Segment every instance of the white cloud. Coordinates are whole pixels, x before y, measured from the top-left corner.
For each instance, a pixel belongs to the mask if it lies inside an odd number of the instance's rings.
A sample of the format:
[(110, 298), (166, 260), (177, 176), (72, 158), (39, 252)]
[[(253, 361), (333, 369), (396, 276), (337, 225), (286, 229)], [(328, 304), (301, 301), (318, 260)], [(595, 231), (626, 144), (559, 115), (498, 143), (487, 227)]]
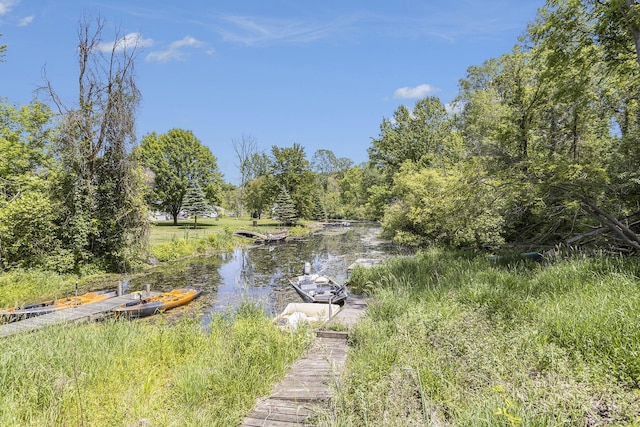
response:
[(394, 93), (394, 98), (401, 99), (419, 99), (437, 93), (440, 89), (433, 87), (428, 84), (422, 84), (415, 87), (404, 87), (397, 89)]
[(327, 38), (342, 30), (350, 20), (347, 18), (323, 24), (315, 24), (291, 20), (277, 19), (269, 19), (253, 17), (227, 15), (229, 16), (221, 16), (221, 25), (218, 30), (225, 40), (250, 46), (253, 45), (277, 42), (296, 43), (307, 43)]
[(34, 17), (32, 14), (31, 16), (25, 17), (19, 20), (18, 26), (23, 27), (28, 25), (32, 23), (34, 19)]
[(0, 16), (3, 15), (7, 14), (13, 7), (19, 3), (19, 0), (0, 0)]
[[(183, 39), (172, 42), (166, 49), (149, 53), (146, 58), (147, 61), (165, 63), (174, 60), (184, 60), (189, 53), (188, 49), (193, 48), (197, 49), (206, 48), (206, 44), (190, 36), (185, 36)], [(216, 52), (214, 49), (210, 48), (205, 50), (206, 53), (210, 55)]]
[(99, 51), (106, 52), (110, 52), (114, 50), (119, 51), (126, 50), (124, 49), (143, 48), (148, 47), (153, 45), (153, 40), (143, 38), (142, 34), (138, 33), (129, 33), (120, 39), (115, 41), (111, 42), (100, 43), (97, 47)]

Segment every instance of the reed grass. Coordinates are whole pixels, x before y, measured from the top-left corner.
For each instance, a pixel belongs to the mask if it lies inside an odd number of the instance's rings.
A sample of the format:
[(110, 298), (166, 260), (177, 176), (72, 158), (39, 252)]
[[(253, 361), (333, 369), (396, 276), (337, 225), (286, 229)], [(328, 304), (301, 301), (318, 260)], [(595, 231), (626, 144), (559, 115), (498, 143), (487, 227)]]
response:
[(352, 425), (453, 425), (485, 426), (640, 425), (640, 280), (637, 260), (607, 257), (574, 259), (540, 264), (521, 261), (503, 266), (488, 263), (484, 257), (471, 258), (434, 250), (408, 258), (398, 258), (373, 269), (358, 268), (353, 272), (350, 286), (370, 293), (374, 297), (365, 317), (350, 334), (351, 348), (342, 386), (338, 388), (335, 412), (325, 420), (327, 424)]
[(3, 339), (0, 355), (0, 425), (40, 426), (45, 425), (117, 425), (228, 426), (237, 425), (251, 408), (257, 397), (268, 394), (272, 384), (282, 378), (292, 362), (298, 358), (310, 342), (310, 332), (304, 329), (283, 332), (275, 327), (260, 309), (245, 305), (234, 315), (215, 315), (207, 331), (191, 318), (169, 323), (161, 317), (140, 321), (111, 321), (91, 324), (58, 326), (28, 334)]

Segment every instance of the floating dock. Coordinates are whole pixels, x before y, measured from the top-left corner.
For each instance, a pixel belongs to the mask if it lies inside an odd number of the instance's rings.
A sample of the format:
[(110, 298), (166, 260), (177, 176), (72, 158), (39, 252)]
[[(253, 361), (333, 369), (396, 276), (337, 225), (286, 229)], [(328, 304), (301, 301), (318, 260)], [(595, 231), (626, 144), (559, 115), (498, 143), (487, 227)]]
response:
[(85, 322), (99, 320), (113, 315), (112, 309), (121, 306), (134, 300), (135, 296), (131, 294), (125, 294), (125, 295), (113, 297), (99, 302), (91, 303), (52, 312), (44, 315), (33, 317), (10, 323), (0, 325), (0, 338), (5, 337), (19, 333), (27, 332), (62, 323), (75, 322)]

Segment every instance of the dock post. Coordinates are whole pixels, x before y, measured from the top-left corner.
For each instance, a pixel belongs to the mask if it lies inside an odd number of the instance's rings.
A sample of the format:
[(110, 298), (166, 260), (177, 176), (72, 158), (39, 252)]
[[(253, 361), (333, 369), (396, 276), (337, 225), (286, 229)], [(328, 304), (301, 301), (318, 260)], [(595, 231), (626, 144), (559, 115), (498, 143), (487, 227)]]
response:
[(147, 297), (150, 297), (151, 295), (151, 286), (150, 284), (146, 284), (146, 293)]
[(121, 281), (118, 281), (117, 288), (117, 296), (122, 296), (123, 292), (123, 286)]

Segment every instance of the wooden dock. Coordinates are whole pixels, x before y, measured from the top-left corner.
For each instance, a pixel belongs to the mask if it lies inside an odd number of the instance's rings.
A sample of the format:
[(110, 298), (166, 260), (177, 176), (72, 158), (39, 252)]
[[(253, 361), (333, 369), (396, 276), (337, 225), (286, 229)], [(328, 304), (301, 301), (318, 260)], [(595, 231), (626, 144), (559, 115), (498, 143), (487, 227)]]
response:
[[(257, 403), (240, 425), (244, 427), (271, 426), (277, 427), (282, 426), (314, 425), (314, 419), (329, 408), (332, 388), (339, 383), (342, 369), (345, 363), (348, 351), (347, 338), (349, 332), (321, 331), (317, 331), (317, 336), (305, 356), (294, 364), (281, 383), (277, 385), (270, 396), (258, 399)], [(366, 301), (364, 297), (354, 295), (350, 295), (341, 311), (331, 320), (351, 328), (366, 309)]]
[(111, 298), (98, 302), (86, 304), (71, 308), (57, 311), (43, 315), (30, 318), (6, 324), (0, 325), (0, 338), (20, 333), (32, 331), (56, 324), (72, 322), (92, 321), (111, 316), (113, 314), (112, 309), (132, 301), (134, 297), (130, 294), (123, 295)]

